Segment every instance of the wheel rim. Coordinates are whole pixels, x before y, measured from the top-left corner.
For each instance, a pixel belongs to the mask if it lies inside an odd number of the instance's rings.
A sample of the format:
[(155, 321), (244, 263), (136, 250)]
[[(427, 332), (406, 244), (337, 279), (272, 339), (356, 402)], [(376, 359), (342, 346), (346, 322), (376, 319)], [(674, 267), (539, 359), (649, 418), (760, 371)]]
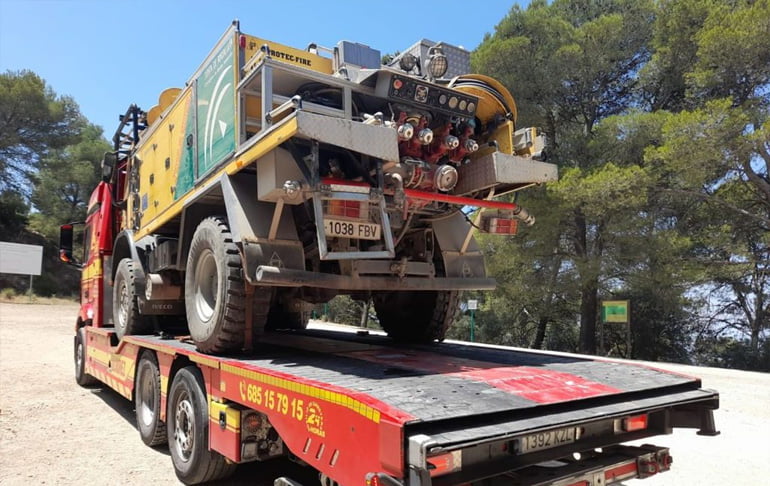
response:
[(78, 341), (76, 348), (75, 359), (76, 373), (80, 374), (83, 368), (84, 354), (84, 347), (82, 342)]
[(130, 298), (127, 285), (123, 282), (121, 282), (119, 297), (118, 320), (117, 325), (121, 331), (125, 329), (127, 324), (129, 311), (130, 302)]
[[(203, 323), (208, 323), (211, 321), (216, 309), (219, 278), (215, 255), (210, 249), (206, 249), (201, 252), (196, 265), (194, 277), (195, 301), (195, 308), (198, 319)], [(206, 326), (206, 331), (209, 331), (209, 326)]]
[(155, 418), (155, 389), (151, 374), (152, 370), (148, 367), (144, 366), (139, 377), (140, 381), (140, 385), (138, 391), (138, 415), (143, 425), (150, 426), (153, 422)]
[(183, 393), (177, 404), (175, 415), (175, 424), (174, 433), (175, 445), (179, 457), (185, 462), (189, 460), (194, 446), (195, 423), (192, 404), (188, 393)]

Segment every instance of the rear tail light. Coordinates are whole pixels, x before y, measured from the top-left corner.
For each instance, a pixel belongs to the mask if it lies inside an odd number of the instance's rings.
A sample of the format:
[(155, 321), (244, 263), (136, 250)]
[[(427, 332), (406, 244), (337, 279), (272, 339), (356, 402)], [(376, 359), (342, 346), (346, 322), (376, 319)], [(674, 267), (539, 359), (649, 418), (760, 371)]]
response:
[(325, 215), (331, 217), (341, 217), (355, 219), (368, 219), (368, 203), (359, 201), (336, 199), (326, 200)]
[(481, 228), (483, 232), (494, 234), (516, 235), (518, 230), (518, 220), (513, 218), (513, 216), (504, 211), (493, 211), (482, 214), (481, 224)]
[(367, 475), (366, 480), (366, 486), (382, 486), (382, 483), (380, 479), (379, 475), (371, 473)]
[(462, 466), (462, 450), (458, 450), (438, 455), (427, 458), (428, 467), (431, 478), (432, 477), (440, 476), (461, 470)]
[(626, 432), (630, 432), (634, 431), (643, 430), (647, 428), (648, 424), (648, 418), (647, 414), (641, 414), (643, 415), (634, 416), (623, 419), (622, 424), (622, 430)]

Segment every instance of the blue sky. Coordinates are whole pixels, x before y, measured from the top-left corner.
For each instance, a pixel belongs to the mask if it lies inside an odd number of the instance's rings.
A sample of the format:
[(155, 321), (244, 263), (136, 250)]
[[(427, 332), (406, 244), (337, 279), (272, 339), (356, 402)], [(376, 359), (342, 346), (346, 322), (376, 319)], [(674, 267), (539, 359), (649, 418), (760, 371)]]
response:
[(473, 50), (508, 12), (516, 0), (483, 2), (484, 8), (473, 2), (439, 1), (324, 1), (306, 2), (291, 0), (268, 2), (257, 0), (188, 1), (154, 0), (113, 1), (109, 0), (0, 0), (0, 71), (26, 69), (36, 72), (58, 93), (72, 96), (80, 105), (82, 113), (92, 122), (103, 127), (110, 138), (118, 123), (118, 116), (133, 102), (147, 110), (156, 103), (158, 94), (167, 87), (181, 87), (202, 61), (234, 18), (238, 18), (243, 32), (303, 49), (310, 41), (330, 48), (343, 39), (366, 44), (385, 53), (402, 50), (422, 38), (445, 41)]

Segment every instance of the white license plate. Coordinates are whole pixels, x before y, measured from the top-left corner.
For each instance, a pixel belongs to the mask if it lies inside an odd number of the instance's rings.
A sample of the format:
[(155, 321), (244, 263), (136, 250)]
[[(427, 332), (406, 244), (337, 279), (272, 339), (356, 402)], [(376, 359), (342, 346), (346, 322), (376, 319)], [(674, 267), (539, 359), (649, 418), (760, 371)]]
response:
[(554, 447), (575, 442), (576, 438), (576, 428), (566, 428), (555, 430), (535, 433), (522, 437), (519, 441), (519, 453), (527, 453)]
[(326, 236), (373, 240), (380, 240), (381, 225), (370, 223), (360, 222), (329, 219), (324, 219), (324, 228)]

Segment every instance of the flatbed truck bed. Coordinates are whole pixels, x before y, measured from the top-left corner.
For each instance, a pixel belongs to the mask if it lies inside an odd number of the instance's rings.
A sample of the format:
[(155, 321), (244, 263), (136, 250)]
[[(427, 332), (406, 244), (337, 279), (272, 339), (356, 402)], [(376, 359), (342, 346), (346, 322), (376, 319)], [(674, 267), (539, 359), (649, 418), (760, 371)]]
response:
[[(718, 407), (718, 393), (702, 389), (699, 379), (642, 366), (599, 359), (513, 348), (484, 347), (467, 344), (403, 345), (383, 336), (319, 330), (310, 330), (267, 334), (251, 353), (216, 357), (199, 353), (186, 337), (126, 336), (118, 343), (112, 330), (85, 327), (84, 371), (128, 398), (136, 398), (138, 361), (151, 353), (158, 362), (159, 378), (158, 420), (169, 422), (168, 393), (178, 371), (188, 366), (198, 370), (205, 385), (208, 422), (208, 447), (234, 464), (284, 455), (316, 469), (325, 485), (452, 485), (485, 481), (489, 484), (608, 484), (633, 477), (644, 477), (668, 469), (672, 461), (667, 449), (653, 446), (629, 447), (621, 443), (669, 433), (676, 427), (696, 428), (704, 435), (716, 434), (712, 411)], [(245, 433), (241, 419), (256, 411), (274, 432), (269, 447)]]

